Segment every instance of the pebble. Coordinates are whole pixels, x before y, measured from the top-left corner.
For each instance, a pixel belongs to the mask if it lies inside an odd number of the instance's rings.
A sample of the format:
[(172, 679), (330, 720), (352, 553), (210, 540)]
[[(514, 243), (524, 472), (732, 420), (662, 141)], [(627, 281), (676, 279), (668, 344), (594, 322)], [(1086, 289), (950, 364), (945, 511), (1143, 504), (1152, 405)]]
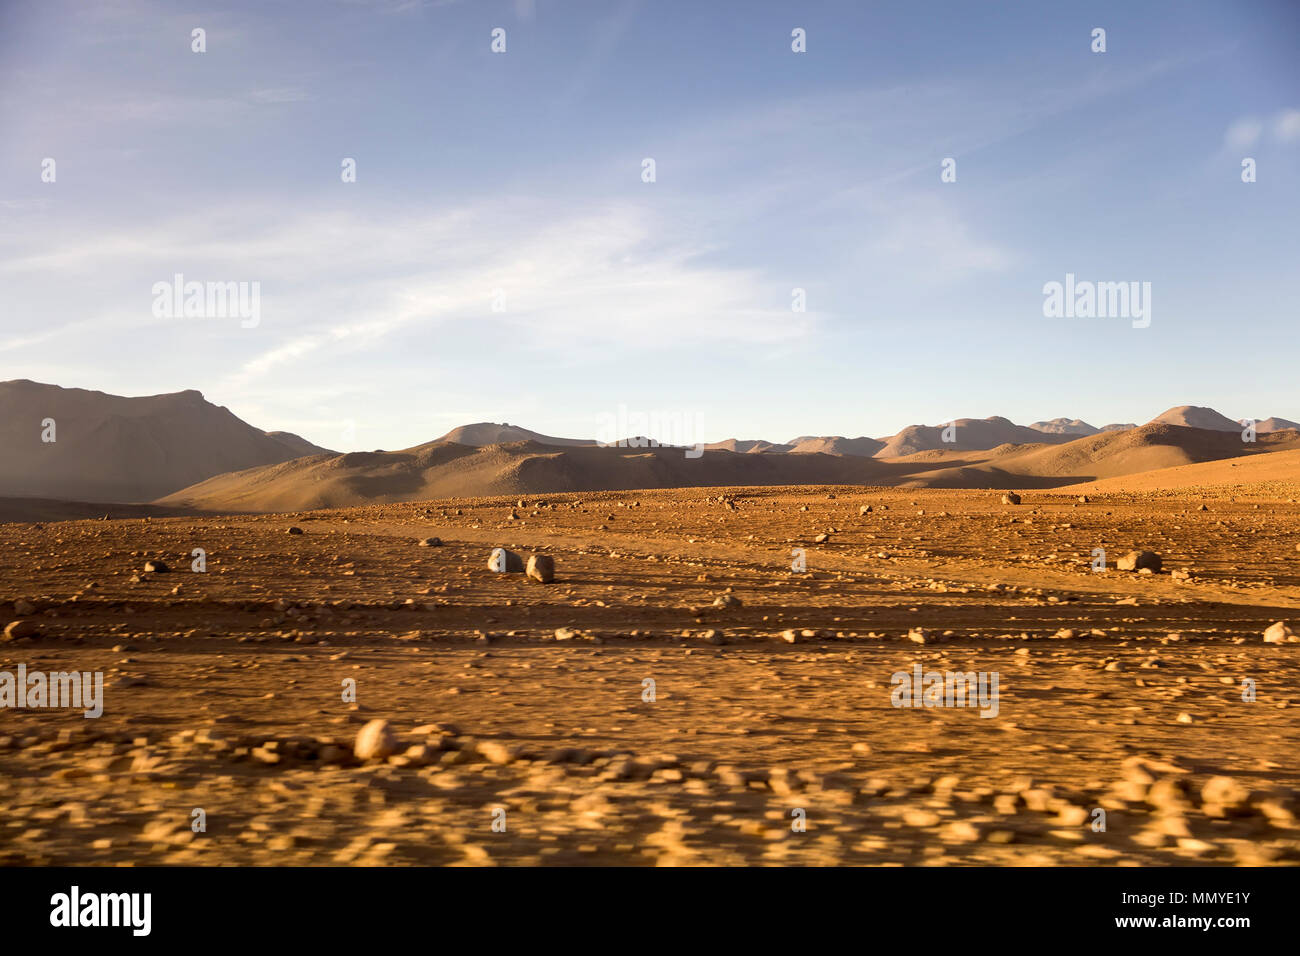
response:
[(1273, 624), (1263, 632), (1263, 641), (1267, 644), (1281, 644), (1295, 641), (1295, 637), (1290, 627), (1280, 621)]
[(40, 633), (37, 627), (32, 621), (16, 620), (8, 624), (4, 630), (4, 641), (11, 641), (35, 638)]
[(357, 758), (363, 760), (386, 758), (396, 753), (399, 746), (396, 734), (387, 720), (375, 719), (366, 723), (358, 732), (354, 746), (354, 753)]

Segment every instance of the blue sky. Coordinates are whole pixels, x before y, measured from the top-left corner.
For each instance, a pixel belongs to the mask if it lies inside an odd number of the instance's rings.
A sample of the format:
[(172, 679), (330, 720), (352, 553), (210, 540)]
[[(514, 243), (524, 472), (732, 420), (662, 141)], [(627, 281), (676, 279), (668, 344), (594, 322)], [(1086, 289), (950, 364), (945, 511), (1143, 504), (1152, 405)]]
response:
[[(5, 0), (0, 16), (0, 375), (135, 395), (194, 388), (261, 428), (289, 429), (333, 448), (400, 448), (428, 440), (465, 421), (510, 421), (552, 434), (587, 436), (615, 409), (690, 416), (704, 440), (825, 434), (885, 436), (908, 424), (1001, 414), (1020, 422), (1060, 416), (1143, 422), (1173, 404), (1210, 404), (1228, 415), (1298, 418), (1300, 234), (1300, 5), (1288, 2), (1006, 3), (547, 2), (334, 1), (188, 4), (146, 0)], [(1042, 287), (1065, 278), (1152, 283), (1152, 325), (1136, 330), (1125, 318), (1044, 318)], [(260, 283), (260, 322), (154, 316), (152, 286), (179, 273), (188, 280)], [(1241, 182), (1242, 158), (1256, 159), (1258, 181)], [(791, 52), (793, 28), (807, 30), (807, 53)], [(343, 158), (357, 160), (357, 182), (340, 181)], [(957, 182), (939, 181), (944, 158), (956, 159)], [(807, 311), (791, 311), (792, 288), (806, 289)], [(1093, 28), (1106, 29), (1106, 53), (1091, 52)], [(489, 50), (495, 27), (506, 29), (506, 53)], [(191, 52), (192, 29), (206, 30), (206, 53)], [(56, 182), (41, 182), (43, 159), (56, 160)], [(656, 182), (642, 182), (643, 158), (656, 160)]]

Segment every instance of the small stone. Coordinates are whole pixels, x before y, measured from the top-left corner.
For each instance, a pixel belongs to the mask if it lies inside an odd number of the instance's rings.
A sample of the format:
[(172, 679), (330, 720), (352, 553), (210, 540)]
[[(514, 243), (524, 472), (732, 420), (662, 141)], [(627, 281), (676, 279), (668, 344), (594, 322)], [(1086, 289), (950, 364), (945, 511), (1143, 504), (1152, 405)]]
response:
[(21, 640), (35, 638), (39, 633), (37, 626), (31, 621), (17, 620), (8, 624), (4, 630), (4, 641)]
[(928, 640), (933, 639), (933, 633), (927, 629), (918, 627), (909, 630), (907, 637), (911, 642), (919, 644), (926, 644)]
[(1201, 796), (1204, 803), (1231, 808), (1245, 805), (1250, 800), (1251, 792), (1234, 778), (1227, 776), (1213, 776), (1205, 783), (1201, 791)]
[(1116, 566), (1118, 570), (1127, 571), (1137, 571), (1148, 570), (1152, 573), (1158, 573), (1162, 565), (1162, 560), (1158, 554), (1148, 551), (1131, 551), (1117, 559)]
[(820, 533), (814, 537), (814, 543), (820, 544), (829, 542), (830, 536), (824, 533)]
[(1002, 496), (1002, 503), (1008, 505), (1019, 505), (1021, 502), (1021, 498), (1018, 494), (1012, 493), (1007, 493)]
[(1263, 641), (1267, 644), (1281, 644), (1290, 642), (1294, 635), (1290, 627), (1283, 622), (1280, 621), (1273, 624), (1263, 632)]
[(553, 582), (555, 566), (552, 556), (535, 554), (530, 556), (526, 569), (527, 577), (540, 583), (546, 584)]
[(422, 538), (417, 544), (421, 547), (438, 547), (442, 546), (441, 538), (435, 537)]
[(514, 762), (519, 756), (521, 749), (518, 745), (509, 745), (496, 741), (485, 740), (475, 742), (474, 748), (480, 755), (493, 764), (505, 765)]
[(396, 753), (399, 745), (396, 734), (387, 720), (375, 719), (366, 723), (359, 731), (354, 746), (354, 753), (357, 758), (362, 760), (386, 758)]
[(164, 562), (160, 560), (151, 560), (146, 562), (143, 569), (145, 573), (166, 573), (170, 572), (169, 566)]
[(35, 612), (35, 606), (29, 601), (20, 598), (14, 601), (14, 609), (16, 614), (20, 616), (29, 615)]
[(716, 598), (712, 605), (716, 607), (738, 607), (742, 606), (742, 601), (733, 595), (728, 593), (724, 593)]
[(870, 505), (861, 505), (859, 511), (859, 515), (865, 515), (873, 512), (873, 507)]
[(287, 529), (287, 533), (291, 535), (300, 535), (304, 533), (301, 528), (296, 526), (292, 526)]
[(520, 556), (503, 548), (497, 548), (492, 551), (487, 563), (488, 569), (495, 572), (510, 573), (525, 573), (525, 564)]

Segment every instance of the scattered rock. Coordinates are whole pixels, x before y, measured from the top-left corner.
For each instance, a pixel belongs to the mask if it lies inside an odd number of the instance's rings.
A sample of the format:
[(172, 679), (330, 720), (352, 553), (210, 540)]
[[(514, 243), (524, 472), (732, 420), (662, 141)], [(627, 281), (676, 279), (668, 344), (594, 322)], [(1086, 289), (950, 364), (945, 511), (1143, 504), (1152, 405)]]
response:
[(1201, 791), (1201, 796), (1204, 803), (1217, 805), (1221, 807), (1232, 808), (1245, 805), (1250, 800), (1251, 792), (1234, 778), (1227, 776), (1214, 776), (1205, 783)]
[(488, 569), (495, 572), (512, 573), (524, 573), (526, 569), (523, 560), (519, 555), (504, 548), (497, 548), (492, 551), (487, 563)]
[(1162, 565), (1162, 559), (1158, 554), (1148, 551), (1131, 551), (1117, 559), (1116, 566), (1118, 570), (1129, 571), (1139, 571), (1148, 570), (1152, 573), (1158, 573)]
[(164, 561), (155, 559), (146, 562), (143, 569), (145, 573), (169, 573), (171, 569)]
[(873, 507), (870, 505), (862, 505), (859, 510), (859, 515), (865, 515), (873, 512)]
[(422, 538), (417, 544), (421, 547), (438, 547), (442, 546), (441, 538), (435, 537)]
[(291, 535), (299, 535), (303, 534), (303, 530), (299, 527), (295, 526), (292, 526), (287, 529), (287, 533)]
[(1280, 644), (1294, 642), (1295, 636), (1291, 628), (1285, 623), (1280, 621), (1273, 624), (1264, 631), (1263, 636), (1264, 643), (1269, 644)]
[(1007, 493), (1002, 496), (1002, 503), (1008, 505), (1019, 505), (1021, 502), (1021, 498), (1018, 494), (1012, 493)]
[(8, 624), (4, 630), (4, 641), (11, 641), (35, 638), (40, 633), (34, 622), (23, 620), (17, 620)]
[(732, 594), (725, 593), (718, 596), (713, 602), (713, 606), (718, 607), (739, 607), (743, 606), (743, 602)]
[(528, 578), (544, 584), (553, 582), (555, 566), (552, 556), (535, 554), (530, 556), (527, 564), (526, 571)]
[(360, 760), (383, 759), (396, 753), (399, 745), (396, 735), (387, 720), (375, 719), (366, 723), (359, 731), (354, 746), (354, 754)]

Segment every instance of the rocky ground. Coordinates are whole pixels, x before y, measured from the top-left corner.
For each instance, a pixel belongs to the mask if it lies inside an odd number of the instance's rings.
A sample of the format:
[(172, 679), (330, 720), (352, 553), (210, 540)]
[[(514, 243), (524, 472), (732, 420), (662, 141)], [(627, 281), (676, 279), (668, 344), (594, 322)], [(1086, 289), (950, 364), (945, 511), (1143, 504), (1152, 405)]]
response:
[[(0, 624), (0, 670), (103, 672), (103, 716), (67, 709), (0, 709), (0, 863), (399, 864), (1294, 864), (1300, 860), (1299, 645), (1276, 621), (1300, 629), (1300, 485), (1270, 484), (1201, 494), (1076, 496), (1029, 492), (1017, 506), (990, 492), (844, 488), (742, 489), (546, 496), (543, 500), (476, 499), (270, 516), (129, 519), (0, 525)], [(960, 706), (894, 707), (894, 676), (921, 671), (997, 674), (997, 714)], [(496, 546), (555, 558), (551, 584), (487, 568)], [(1116, 560), (1135, 548), (1161, 556), (1159, 573), (1117, 571)], [(1093, 570), (1096, 548), (1106, 549), (1107, 571)], [(203, 549), (207, 570), (193, 571), (194, 549)], [(808, 570), (791, 570), (799, 548)]]

